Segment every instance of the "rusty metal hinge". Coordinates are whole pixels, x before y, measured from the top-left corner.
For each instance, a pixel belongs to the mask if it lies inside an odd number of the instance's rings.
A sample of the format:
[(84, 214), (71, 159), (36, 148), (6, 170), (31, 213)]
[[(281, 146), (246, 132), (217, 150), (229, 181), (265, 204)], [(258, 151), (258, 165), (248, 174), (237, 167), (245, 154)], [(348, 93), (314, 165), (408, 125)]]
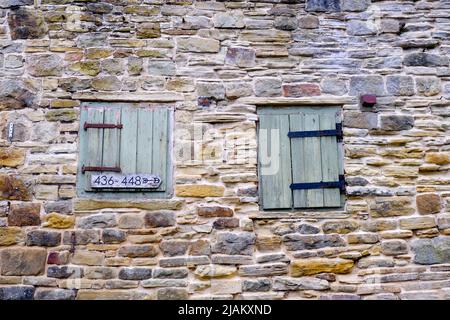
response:
[(84, 166), (83, 164), (82, 169), (82, 173), (84, 173), (87, 171), (104, 171), (117, 172), (121, 172), (121, 168), (119, 167), (113, 167), (95, 166)]
[(88, 128), (107, 129), (122, 129), (124, 125), (120, 124), (111, 124), (93, 123), (89, 123), (85, 122), (83, 128), (84, 126), (84, 130), (87, 130)]

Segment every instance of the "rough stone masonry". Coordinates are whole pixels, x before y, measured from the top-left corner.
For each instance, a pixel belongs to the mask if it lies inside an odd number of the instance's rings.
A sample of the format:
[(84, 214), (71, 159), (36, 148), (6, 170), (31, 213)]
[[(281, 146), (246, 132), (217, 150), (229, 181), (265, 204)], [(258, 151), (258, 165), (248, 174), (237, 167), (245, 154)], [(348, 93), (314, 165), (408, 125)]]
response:
[[(303, 0), (223, 1), (167, 0), (0, 0), (0, 299), (450, 299), (450, 63), (450, 1)], [(188, 133), (200, 125), (208, 135), (200, 151), (200, 160), (174, 162), (174, 195), (166, 199), (110, 201), (76, 197), (76, 187), (80, 106), (86, 101), (131, 101), (175, 108), (174, 149), (190, 142)], [(260, 210), (258, 199), (256, 108), (262, 103), (323, 104), (342, 101), (347, 192), (345, 208), (338, 210), (267, 212)], [(361, 94), (376, 94), (378, 103), (371, 109), (360, 105)], [(13, 136), (7, 135), (10, 122), (14, 124)], [(232, 140), (234, 150), (224, 147)]]

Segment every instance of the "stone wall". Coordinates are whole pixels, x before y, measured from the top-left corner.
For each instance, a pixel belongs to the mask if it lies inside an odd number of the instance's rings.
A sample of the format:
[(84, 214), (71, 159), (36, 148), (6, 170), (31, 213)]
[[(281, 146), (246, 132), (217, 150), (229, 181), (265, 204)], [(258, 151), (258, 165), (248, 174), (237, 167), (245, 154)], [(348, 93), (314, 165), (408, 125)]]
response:
[[(358, 299), (450, 299), (450, 125), (449, 121), (450, 77), (450, 3), (446, 1), (267, 0), (263, 1), (122, 0), (86, 1), (63, 0), (0, 0), (0, 287), (0, 299)], [(171, 199), (131, 201), (98, 201), (76, 197), (76, 180), (79, 107), (86, 101), (132, 101), (175, 107), (174, 151), (195, 149), (190, 158), (175, 161), (175, 194)], [(347, 202), (344, 210), (265, 212), (259, 211), (256, 168), (257, 128), (256, 106), (262, 103), (315, 104), (341, 103), (343, 110)], [(360, 106), (360, 94), (377, 94), (378, 102), (374, 109)], [(13, 139), (8, 139), (8, 123), (15, 123)], [(191, 143), (196, 133), (204, 144)]]

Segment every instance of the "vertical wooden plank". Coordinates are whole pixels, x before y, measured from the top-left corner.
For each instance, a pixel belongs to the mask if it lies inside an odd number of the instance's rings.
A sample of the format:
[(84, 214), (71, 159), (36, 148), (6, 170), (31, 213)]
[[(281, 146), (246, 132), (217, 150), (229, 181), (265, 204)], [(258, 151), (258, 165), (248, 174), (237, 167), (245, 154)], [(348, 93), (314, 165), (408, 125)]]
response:
[(168, 108), (157, 108), (153, 110), (153, 130), (152, 153), (152, 173), (157, 175), (161, 177), (162, 181), (160, 187), (155, 190), (162, 191), (166, 190), (167, 182), (168, 140), (168, 116), (169, 112)]
[(289, 185), (292, 183), (291, 168), (290, 141), (287, 135), (289, 130), (289, 115), (260, 115), (259, 146), (258, 150), (259, 154), (260, 190), (262, 205), (264, 209), (287, 209), (292, 207), (292, 192)]
[[(320, 137), (308, 137), (304, 139), (304, 163), (307, 182), (320, 182), (322, 179), (322, 173), (321, 162)], [(307, 203), (307, 207), (323, 207), (323, 189), (312, 189), (306, 191)], [(319, 130), (319, 114), (305, 114), (305, 131)]]
[[(291, 147), (292, 169), (292, 183), (303, 183), (310, 182), (306, 180), (305, 164), (304, 143), (304, 138), (291, 138)], [(304, 116), (303, 112), (298, 114), (290, 114), (290, 131), (305, 131)], [(294, 208), (303, 208), (307, 207), (307, 203), (306, 190), (293, 190), (293, 200)]]
[(153, 147), (152, 143), (153, 135), (153, 114), (152, 110), (144, 108), (140, 108), (138, 111), (138, 118), (137, 141), (137, 160), (136, 173), (152, 173), (152, 159)]
[(121, 108), (121, 119), (123, 126), (121, 130), (120, 145), (120, 165), (123, 174), (129, 174), (136, 173), (137, 145), (137, 124), (138, 110), (137, 108), (125, 106)]
[[(325, 136), (320, 138), (321, 153), (322, 161), (322, 180), (327, 182), (330, 181), (338, 181), (339, 175), (339, 164), (338, 151), (337, 138), (334, 136)], [(340, 207), (340, 190), (336, 188), (332, 189), (328, 188), (324, 190), (324, 207)], [(320, 130), (331, 130), (335, 129), (336, 125), (335, 114), (320, 114)]]
[[(119, 167), (120, 141), (120, 129), (104, 129), (103, 140), (103, 158), (102, 162), (104, 167)], [(104, 113), (104, 124), (121, 124), (121, 112), (120, 108), (105, 108)]]

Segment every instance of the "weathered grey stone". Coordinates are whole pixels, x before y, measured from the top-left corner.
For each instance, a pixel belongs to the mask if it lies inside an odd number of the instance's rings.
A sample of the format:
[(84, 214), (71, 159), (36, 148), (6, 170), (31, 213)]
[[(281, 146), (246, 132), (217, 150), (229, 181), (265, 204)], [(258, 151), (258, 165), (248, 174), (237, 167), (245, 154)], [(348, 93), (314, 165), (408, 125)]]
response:
[(229, 277), (235, 275), (237, 268), (234, 266), (209, 265), (208, 265), (201, 265), (196, 267), (194, 274), (198, 277), (204, 279), (220, 278)]
[(122, 84), (118, 77), (114, 76), (99, 76), (101, 77), (97, 77), (92, 80), (92, 88), (98, 91), (120, 91)]
[(176, 288), (162, 288), (157, 291), (157, 299), (160, 300), (187, 300), (189, 295), (186, 289)]
[(275, 277), (273, 284), (273, 290), (278, 291), (286, 291), (309, 290), (326, 290), (330, 288), (328, 281), (310, 277), (294, 278), (282, 277)]
[(105, 267), (87, 267), (89, 268), (85, 268), (85, 277), (88, 279), (104, 280), (105, 279), (112, 279), (117, 277), (117, 273), (115, 268)]
[(397, 255), (406, 254), (408, 253), (408, 247), (406, 241), (402, 240), (386, 240), (381, 242), (381, 251), (384, 255), (393, 256)]
[(245, 27), (244, 20), (244, 16), (242, 12), (243, 11), (234, 10), (236, 11), (228, 12), (223, 12), (215, 14), (213, 18), (214, 26), (216, 28), (243, 28)]
[(299, 28), (306, 29), (315, 29), (319, 27), (320, 21), (319, 23), (319, 18), (313, 15), (304, 15), (306, 16), (301, 16), (298, 21), (299, 23)]
[(0, 8), (4, 8), (17, 7), (21, 6), (32, 5), (34, 4), (34, 0), (1, 0), (0, 3)]
[(344, 116), (343, 123), (344, 127), (364, 129), (375, 129), (378, 125), (378, 114), (373, 112), (363, 112), (349, 111), (345, 111)]
[(34, 230), (27, 233), (27, 237), (26, 242), (27, 246), (39, 246), (48, 247), (57, 246), (61, 244), (61, 233), (57, 232), (52, 232), (40, 230)]
[(371, 2), (371, 0), (342, 0), (342, 10), (344, 11), (348, 11), (355, 12), (364, 11), (370, 6)]
[(275, 253), (273, 254), (267, 254), (260, 256), (259, 255), (256, 259), (257, 263), (276, 262), (288, 262), (290, 261), (288, 257), (283, 253)]
[(385, 95), (384, 84), (383, 77), (378, 75), (369, 75), (367, 76), (353, 76), (350, 81), (350, 90), (349, 94), (355, 96), (367, 94), (373, 94), (379, 96)]
[(82, 229), (105, 228), (109, 228), (114, 227), (117, 225), (115, 214), (111, 213), (100, 213), (102, 214), (98, 214), (92, 215), (78, 219), (77, 223), (77, 227), (81, 228)]
[(63, 244), (69, 245), (76, 244), (81, 245), (85, 245), (91, 243), (99, 243), (101, 238), (100, 235), (100, 230), (78, 230), (74, 231), (68, 231), (64, 232), (63, 237)]
[(153, 59), (149, 61), (148, 66), (148, 71), (150, 75), (155, 76), (172, 76), (176, 74), (176, 67), (175, 63), (171, 60), (153, 60)]
[(345, 242), (340, 236), (335, 234), (327, 235), (306, 235), (292, 234), (288, 234), (283, 236), (283, 242), (286, 247), (288, 251), (304, 250), (317, 249), (327, 247), (334, 247), (345, 246)]
[(246, 232), (235, 233), (229, 232), (224, 232), (218, 234), (217, 240), (215, 244), (212, 248), (212, 253), (219, 253), (233, 255), (252, 255), (253, 253), (256, 236), (252, 233)]
[(33, 106), (35, 101), (35, 97), (36, 89), (28, 83), (22, 80), (2, 80), (0, 83), (0, 111), (5, 110), (20, 109)]
[(274, 20), (274, 26), (276, 29), (290, 31), (297, 29), (298, 25), (298, 19), (294, 17), (276, 17)]
[(101, 14), (110, 13), (113, 9), (113, 5), (112, 5), (108, 3), (101, 2), (97, 3), (88, 3), (86, 6), (87, 10), (92, 11), (90, 12)]
[(34, 299), (37, 300), (74, 300), (76, 296), (76, 291), (74, 290), (62, 289), (53, 289), (38, 288), (35, 293)]
[(251, 67), (255, 66), (256, 63), (255, 58), (256, 57), (255, 50), (251, 48), (235, 47), (231, 47), (227, 49), (227, 53), (225, 59), (225, 63), (230, 64), (236, 65), (239, 67)]
[(141, 257), (154, 257), (158, 255), (159, 251), (156, 246), (152, 245), (144, 245), (140, 246), (124, 246), (119, 249), (118, 254), (121, 256), (134, 258)]
[(155, 278), (168, 279), (183, 279), (188, 277), (188, 273), (189, 273), (187, 268), (158, 268), (153, 270), (153, 277)]
[(372, 24), (367, 23), (366, 21), (361, 21), (353, 20), (349, 22), (347, 27), (347, 31), (349, 35), (358, 36), (364, 36), (375, 35), (377, 31)]
[(27, 57), (28, 70), (31, 75), (38, 77), (61, 76), (62, 72), (62, 68), (64, 64), (60, 56), (53, 54), (39, 54), (35, 55)]
[(365, 268), (384, 267), (392, 267), (395, 265), (393, 260), (392, 258), (372, 257), (368, 257), (362, 259), (358, 261), (358, 268), (365, 269)]
[(148, 227), (152, 228), (165, 227), (169, 227), (175, 225), (176, 221), (175, 214), (173, 211), (160, 211), (156, 212), (150, 212), (146, 213), (145, 218), (144, 216), (145, 223)]
[(348, 92), (347, 85), (345, 81), (333, 78), (325, 78), (321, 83), (321, 89), (323, 93), (328, 94), (336, 95), (340, 96), (345, 94)]
[(197, 92), (198, 96), (205, 97), (211, 97), (220, 100), (225, 98), (225, 88), (222, 82), (198, 82), (197, 85)]
[(437, 237), (432, 239), (416, 239), (411, 242), (411, 248), (414, 254), (414, 263), (429, 265), (427, 264), (450, 263), (450, 237)]
[(280, 96), (281, 94), (281, 81), (279, 78), (267, 77), (264, 77), (260, 78), (256, 78), (254, 81), (255, 95), (258, 96), (268, 97), (273, 96)]
[(212, 255), (211, 259), (212, 263), (218, 264), (231, 265), (235, 265), (252, 264), (254, 263), (253, 259), (251, 256), (243, 255), (226, 255), (218, 254), (216, 255)]
[(244, 276), (250, 276), (254, 277), (267, 276), (282, 275), (287, 274), (288, 270), (287, 264), (283, 263), (274, 263), (270, 264), (248, 265), (244, 265), (239, 268), (239, 275)]
[(91, 85), (92, 80), (90, 79), (82, 79), (75, 77), (69, 77), (67, 78), (62, 78), (58, 79), (58, 85), (64, 90), (70, 92), (76, 92), (88, 89)]
[(231, 229), (239, 227), (239, 222), (241, 221), (237, 218), (217, 218), (213, 223), (213, 228), (222, 230), (223, 229)]
[(175, 267), (192, 266), (209, 264), (210, 263), (210, 259), (206, 256), (194, 256), (192, 257), (183, 257), (165, 258), (161, 258), (159, 261), (159, 265), (164, 268)]
[(434, 54), (422, 52), (416, 52), (405, 55), (403, 62), (405, 66), (419, 66), (430, 67), (449, 66), (449, 58), (445, 56), (442, 56)]
[(397, 96), (409, 96), (414, 95), (414, 84), (413, 77), (409, 76), (398, 76), (392, 75), (394, 76), (387, 76), (386, 81), (386, 86), (388, 94), (394, 95)]
[(152, 269), (148, 268), (124, 268), (120, 270), (119, 275), (119, 279), (124, 280), (141, 280), (148, 279), (152, 277)]
[(187, 287), (188, 285), (188, 281), (180, 279), (149, 279), (142, 281), (141, 284), (144, 288), (150, 288), (169, 287)]
[(443, 215), (438, 215), (437, 220), (438, 225), (439, 229), (450, 229), (450, 214), (441, 214)]
[(309, 224), (305, 223), (302, 223), (294, 227), (294, 230), (299, 233), (302, 234), (316, 234), (320, 232), (320, 230), (319, 228)]
[[(247, 96), (251, 96), (253, 93), (253, 89), (250, 83), (244, 82), (229, 82), (225, 83), (225, 93), (226, 97), (230, 99), (234, 99)], [(245, 190), (243, 189), (239, 189), (238, 192), (238, 197), (240, 191), (242, 195), (242, 190)], [(256, 192), (255, 195), (248, 195), (251, 196), (256, 196)], [(246, 189), (250, 189), (252, 188), (248, 188)]]
[(83, 273), (83, 268), (79, 267), (67, 266), (49, 266), (47, 270), (47, 277), (52, 278), (62, 279), (75, 278), (79, 278), (83, 277), (84, 271)]
[(6, 287), (0, 287), (0, 300), (32, 300), (34, 295), (35, 289), (33, 286), (8, 286)]
[(306, 11), (319, 12), (337, 12), (341, 11), (341, 7), (340, 0), (307, 0), (306, 3)]
[(409, 115), (381, 115), (380, 118), (380, 128), (383, 130), (389, 131), (393, 131), (410, 130), (414, 125), (414, 117)]
[(123, 231), (115, 229), (104, 229), (102, 233), (102, 239), (103, 243), (110, 244), (117, 243), (121, 243), (125, 241), (126, 239), (126, 233)]
[(45, 264), (47, 256), (46, 250), (42, 248), (8, 248), (2, 250), (0, 254), (0, 265), (1, 275), (13, 276), (32, 275), (38, 275), (43, 274), (45, 268)]
[[(23, 8), (18, 8), (20, 9), (10, 11), (8, 17), (8, 23), (12, 40), (23, 39), (38, 39), (44, 37), (48, 31), (48, 27), (40, 10), (31, 10)], [(16, 3), (20, 1), (18, 1), (12, 1)]]
[(164, 256), (178, 256), (185, 255), (187, 251), (190, 244), (190, 242), (189, 241), (177, 240), (163, 240), (159, 245), (162, 252)]
[(181, 37), (177, 39), (177, 49), (183, 52), (187, 52), (210, 53), (214, 53), (220, 51), (220, 42), (214, 39), (205, 38), (197, 37), (189, 37), (185, 38)]
[(269, 279), (261, 278), (263, 279), (258, 279), (244, 280), (242, 283), (242, 290), (248, 292), (265, 292), (270, 290), (272, 285), (271, 280)]
[(416, 88), (418, 95), (425, 96), (427, 97), (436, 95), (440, 93), (441, 91), (441, 82), (439, 78), (435, 77), (417, 77), (415, 78), (416, 84)]
[(346, 184), (349, 186), (365, 186), (369, 184), (369, 182), (368, 180), (361, 177), (348, 177), (350, 178), (346, 178)]
[(119, 216), (118, 223), (118, 227), (122, 229), (139, 229), (144, 227), (144, 219), (142, 216), (134, 214), (123, 214)]
[(143, 61), (141, 58), (135, 57), (129, 57), (127, 67), (129, 76), (130, 75), (140, 75), (143, 69)]
[[(103, 71), (112, 75), (122, 75), (124, 72), (124, 64), (122, 59), (106, 59), (101, 61), (101, 67)], [(95, 75), (97, 74), (92, 74)]]
[(332, 221), (329, 221), (325, 222), (322, 226), (324, 233), (335, 233), (346, 234), (354, 231), (358, 229), (359, 227), (359, 223), (353, 220), (336, 220)]

